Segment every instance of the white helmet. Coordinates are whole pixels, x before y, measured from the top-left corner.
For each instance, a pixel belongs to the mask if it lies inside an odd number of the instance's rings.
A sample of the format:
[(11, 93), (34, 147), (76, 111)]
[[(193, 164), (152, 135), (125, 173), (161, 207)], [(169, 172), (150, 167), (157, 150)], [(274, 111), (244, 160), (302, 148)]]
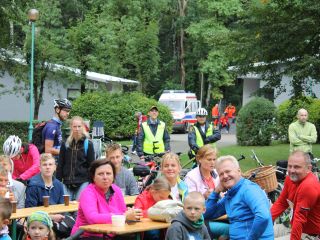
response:
[(3, 147), (3, 151), (5, 155), (11, 158), (14, 157), (19, 154), (21, 147), (22, 142), (21, 141), (19, 137), (14, 135), (12, 135), (7, 138), (8, 139), (4, 142)]
[(207, 110), (203, 108), (199, 108), (196, 112), (196, 116), (207, 116), (208, 114)]

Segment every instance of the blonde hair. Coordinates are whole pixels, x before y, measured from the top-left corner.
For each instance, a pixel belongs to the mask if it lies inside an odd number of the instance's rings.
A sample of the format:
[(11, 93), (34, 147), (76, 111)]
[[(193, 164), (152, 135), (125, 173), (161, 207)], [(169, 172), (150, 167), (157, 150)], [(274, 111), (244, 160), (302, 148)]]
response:
[(40, 164), (42, 164), (47, 161), (51, 159), (54, 160), (55, 163), (55, 159), (51, 153), (42, 153), (40, 156)]
[(72, 127), (74, 121), (80, 121), (82, 126), (82, 136), (86, 136), (84, 137), (89, 138), (89, 135), (85, 128), (85, 123), (83, 119), (79, 116), (74, 116), (70, 121), (70, 134), (66, 141), (66, 145), (69, 146), (70, 146), (73, 140), (75, 139), (73, 134)]
[(106, 157), (108, 158), (109, 155), (114, 152), (118, 150), (120, 150), (120, 151), (122, 155), (122, 150), (121, 145), (116, 143), (111, 143), (113, 144), (109, 144), (106, 149)]
[(192, 201), (197, 200), (195, 201), (199, 200), (204, 207), (205, 205), (205, 199), (203, 195), (200, 192), (194, 191), (189, 193), (188, 194), (185, 198), (183, 202), (184, 204), (188, 201)]
[(199, 159), (202, 159), (209, 155), (213, 153), (217, 155), (218, 153), (217, 149), (208, 144), (207, 144), (203, 146), (198, 150), (198, 151), (196, 155), (196, 160), (199, 161)]
[(13, 162), (8, 156), (4, 155), (0, 155), (0, 164), (3, 165), (1, 164), (6, 163), (10, 164), (11, 168), (11, 172), (13, 172), (13, 166), (14, 166)]
[(172, 152), (168, 152), (170, 153), (166, 153), (162, 158), (161, 165), (161, 169), (163, 169), (164, 163), (167, 160), (175, 160), (181, 170), (181, 167), (180, 160), (178, 155)]

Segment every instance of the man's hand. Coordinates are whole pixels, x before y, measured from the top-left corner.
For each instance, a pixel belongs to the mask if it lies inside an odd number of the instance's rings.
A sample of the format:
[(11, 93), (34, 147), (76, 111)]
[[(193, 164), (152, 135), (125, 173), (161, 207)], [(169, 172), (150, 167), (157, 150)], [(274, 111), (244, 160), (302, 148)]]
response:
[(221, 184), (220, 182), (215, 188), (214, 191), (215, 192), (219, 194), (222, 192), (225, 192), (226, 190)]
[(61, 222), (65, 217), (63, 215), (59, 214), (53, 214), (55, 215), (50, 215), (50, 216), (52, 220), (52, 221), (57, 222)]

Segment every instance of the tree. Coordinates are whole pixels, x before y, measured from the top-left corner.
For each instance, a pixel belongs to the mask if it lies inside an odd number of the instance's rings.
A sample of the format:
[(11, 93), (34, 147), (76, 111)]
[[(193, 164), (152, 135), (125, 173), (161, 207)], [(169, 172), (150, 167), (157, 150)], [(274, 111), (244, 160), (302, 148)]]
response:
[(310, 87), (316, 82), (320, 81), (320, 62), (319, 57), (320, 37), (320, 21), (319, 17), (320, 11), (320, 2), (315, 0), (299, 0), (295, 1), (285, 0), (276, 0), (260, 1), (256, 0), (247, 4), (247, 11), (242, 15), (242, 20), (237, 23), (237, 31), (233, 36), (238, 39), (238, 44), (234, 44), (234, 52), (241, 52), (238, 59), (239, 72), (244, 73), (251, 71), (262, 74), (262, 79), (267, 81), (265, 88), (277, 89), (278, 93), (285, 92), (288, 87), (281, 85), (281, 80), (284, 75), (292, 77), (290, 84), (292, 88), (291, 94), (293, 98), (301, 98), (305, 93), (311, 91)]

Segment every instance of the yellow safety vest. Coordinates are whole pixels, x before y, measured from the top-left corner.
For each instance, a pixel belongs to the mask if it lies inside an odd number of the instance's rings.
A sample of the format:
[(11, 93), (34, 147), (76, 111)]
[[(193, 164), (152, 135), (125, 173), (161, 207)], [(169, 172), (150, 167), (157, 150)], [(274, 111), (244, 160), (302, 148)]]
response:
[[(196, 126), (193, 126), (196, 134), (196, 143), (199, 148), (201, 148), (204, 144), (202, 137), (199, 130)], [(206, 137), (213, 135), (213, 127), (211, 123), (209, 126), (209, 127), (206, 132)], [(215, 143), (211, 143), (212, 147), (216, 148), (216, 144)], [(195, 154), (194, 151), (193, 152), (192, 150), (193, 154)]]
[[(165, 147), (164, 143), (163, 138), (165, 127), (165, 123), (161, 121), (160, 121), (158, 125), (156, 135), (154, 136), (147, 122), (143, 122), (142, 125), (142, 126), (144, 133), (143, 152), (148, 154), (161, 153), (165, 152)], [(156, 149), (153, 148), (155, 147)]]

